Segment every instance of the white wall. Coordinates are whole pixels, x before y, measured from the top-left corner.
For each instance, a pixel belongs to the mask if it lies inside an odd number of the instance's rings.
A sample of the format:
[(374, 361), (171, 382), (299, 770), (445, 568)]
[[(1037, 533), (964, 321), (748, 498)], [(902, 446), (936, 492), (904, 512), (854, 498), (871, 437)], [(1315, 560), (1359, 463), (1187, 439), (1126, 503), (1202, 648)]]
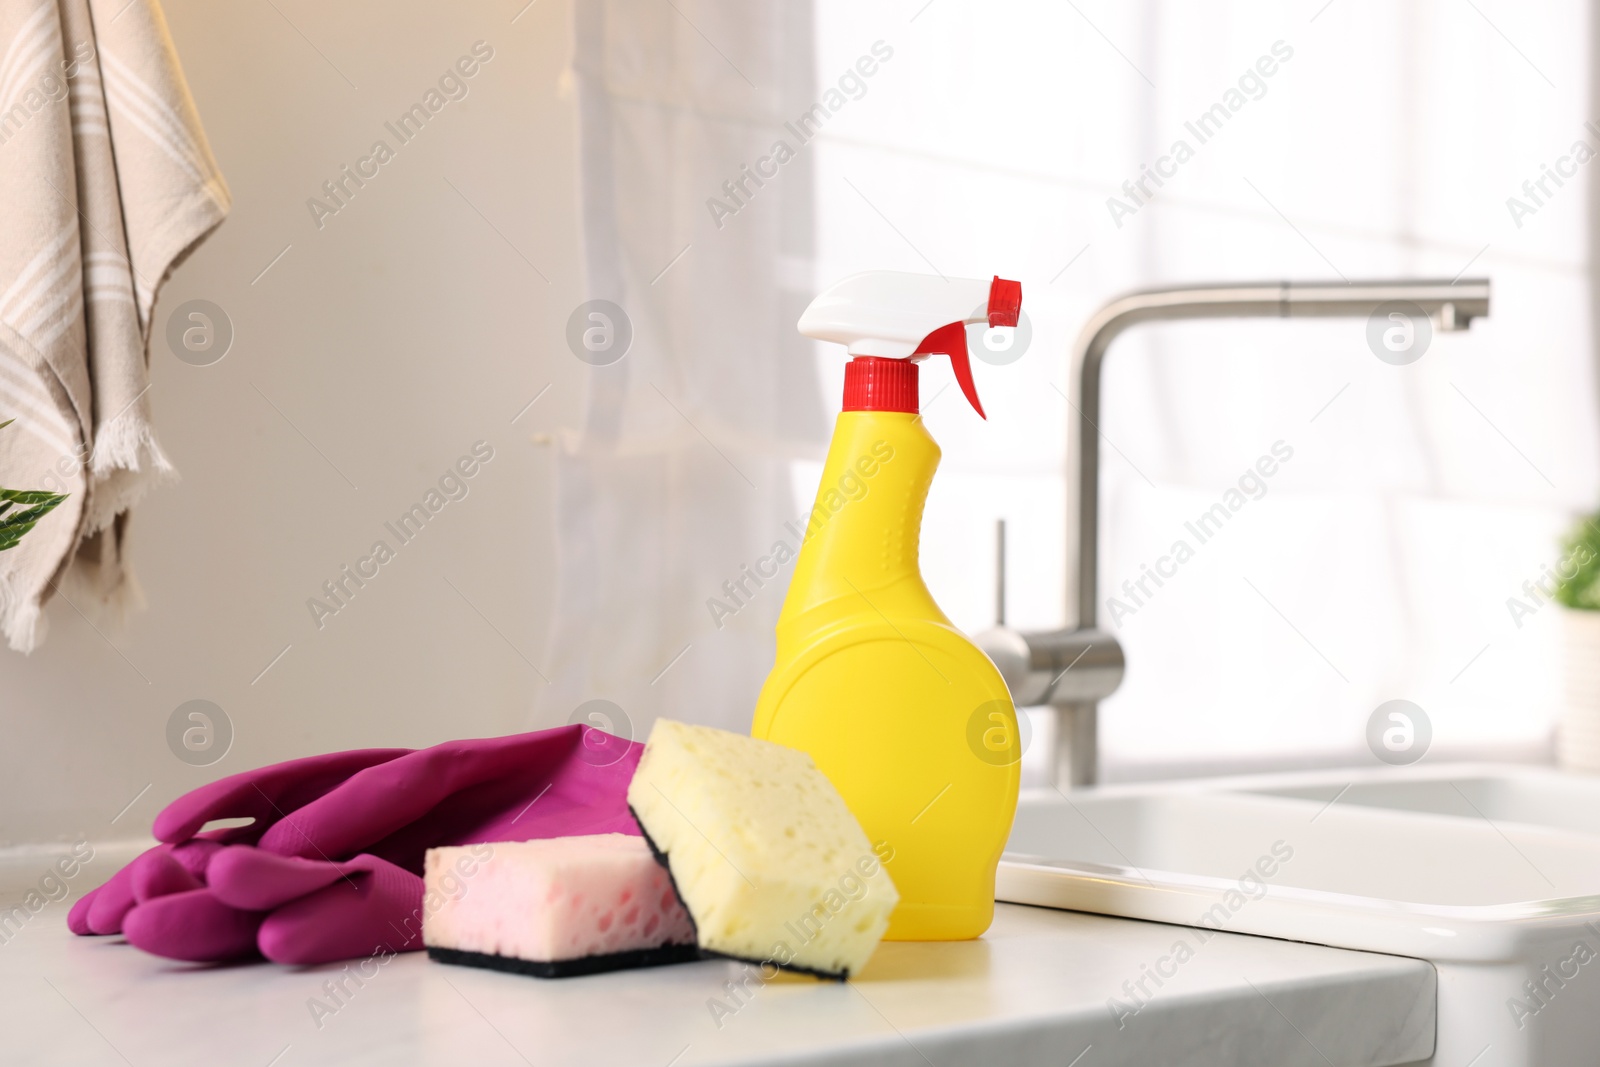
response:
[[(562, 333), (579, 292), (574, 108), (560, 90), (570, 42), (568, 4), (507, 2), (214, 3), (168, 0), (164, 6), (201, 115), (236, 202), (230, 219), (170, 280), (158, 305), (151, 395), (162, 442), (184, 477), (135, 509), (131, 555), (149, 607), (102, 636), (59, 599), (49, 606), (50, 639), (32, 658), (0, 651), (0, 843), (137, 836), (170, 798), (219, 775), (309, 753), (509, 732), (530, 724), (556, 566), (550, 526), (550, 454), (532, 439), (557, 427), (581, 397), (583, 366), (567, 352)], [(318, 630), (305, 602), (380, 538), (397, 543), (382, 527), (415, 503), (479, 439), (492, 443), (495, 458), (348, 605)], [(480, 39), (495, 50), (460, 101), (450, 103), (319, 231), (305, 201), (380, 138), (397, 143), (385, 128)], [(222, 306), (237, 332), (230, 353), (208, 368), (180, 363), (160, 338), (171, 309), (196, 297)], [(168, 750), (166, 724), (177, 705), (198, 697), (217, 703), (237, 729), (232, 751), (212, 767), (190, 767)], [(509, 420), (548, 383), (549, 392), (513, 425)], [(147, 785), (151, 787), (113, 826), (109, 821)]]

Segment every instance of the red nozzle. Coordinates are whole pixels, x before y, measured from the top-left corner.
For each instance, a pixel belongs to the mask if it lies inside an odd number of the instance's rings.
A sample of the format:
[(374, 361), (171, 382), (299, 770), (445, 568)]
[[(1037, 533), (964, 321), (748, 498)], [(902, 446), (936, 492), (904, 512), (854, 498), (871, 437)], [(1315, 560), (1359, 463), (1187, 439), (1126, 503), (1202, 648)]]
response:
[(1016, 327), (1019, 322), (1022, 296), (1020, 282), (1007, 280), (994, 276), (991, 286), (988, 307), (989, 323), (990, 327)]

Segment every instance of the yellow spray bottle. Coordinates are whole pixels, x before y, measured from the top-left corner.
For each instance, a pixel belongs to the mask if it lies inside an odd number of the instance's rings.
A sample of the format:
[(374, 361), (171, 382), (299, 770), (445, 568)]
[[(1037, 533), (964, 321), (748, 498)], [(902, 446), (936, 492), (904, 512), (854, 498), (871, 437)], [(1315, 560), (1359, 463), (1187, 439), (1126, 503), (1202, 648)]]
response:
[(777, 627), (777, 660), (759, 698), (752, 734), (808, 752), (833, 783), (868, 834), (900, 893), (886, 937), (896, 940), (951, 940), (978, 937), (992, 922), (996, 865), (1009, 834), (1018, 796), (1020, 745), (1014, 706), (994, 664), (942, 613), (923, 582), (918, 559), (920, 520), (941, 452), (918, 415), (918, 360), (937, 353), (950, 356), (961, 390), (982, 417), (968, 360), (965, 324), (1015, 327), (1020, 312), (1021, 284), (996, 278), (989, 282), (890, 272), (868, 272), (845, 279), (820, 294), (798, 321), (802, 334), (848, 347), (844, 409), (838, 419), (805, 537)]

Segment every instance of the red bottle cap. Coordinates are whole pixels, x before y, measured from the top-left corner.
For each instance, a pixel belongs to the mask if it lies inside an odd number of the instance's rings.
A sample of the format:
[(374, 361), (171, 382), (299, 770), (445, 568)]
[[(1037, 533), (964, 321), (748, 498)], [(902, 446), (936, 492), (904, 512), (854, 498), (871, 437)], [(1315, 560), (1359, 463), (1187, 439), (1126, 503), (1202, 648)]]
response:
[(854, 357), (846, 366), (843, 411), (889, 411), (915, 413), (919, 411), (918, 365), (912, 360), (869, 356)]

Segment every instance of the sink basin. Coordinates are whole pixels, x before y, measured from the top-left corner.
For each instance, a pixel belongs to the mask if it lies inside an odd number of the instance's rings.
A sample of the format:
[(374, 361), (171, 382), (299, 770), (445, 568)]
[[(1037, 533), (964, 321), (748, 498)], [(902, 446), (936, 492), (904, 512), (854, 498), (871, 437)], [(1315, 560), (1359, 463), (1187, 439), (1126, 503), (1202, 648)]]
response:
[[(1539, 1067), (1589, 1062), (1600, 1039), (1600, 851), (1600, 782), (1533, 768), (1460, 765), (1254, 777), (1024, 794), (996, 883), (1001, 900), (1181, 924), (1196, 928), (1188, 951), (1201, 952), (1210, 931), (1223, 930), (1422, 958), (1433, 962), (1439, 974), (1439, 1029), (1434, 1061), (1441, 1067)], [(1160, 995), (1160, 980), (1189, 958), (1181, 952), (1152, 964), (1157, 974), (1108, 993), (1108, 1009), (1125, 1026), (1137, 1025), (1139, 1007)]]
[(1288, 797), (1363, 807), (1427, 813), (1551, 827), (1600, 836), (1600, 779), (1566, 774), (1549, 768), (1470, 765), (1454, 765), (1410, 770), (1400, 778), (1387, 771), (1322, 772), (1312, 775), (1266, 776), (1220, 781), (1222, 787), (1260, 795)]

